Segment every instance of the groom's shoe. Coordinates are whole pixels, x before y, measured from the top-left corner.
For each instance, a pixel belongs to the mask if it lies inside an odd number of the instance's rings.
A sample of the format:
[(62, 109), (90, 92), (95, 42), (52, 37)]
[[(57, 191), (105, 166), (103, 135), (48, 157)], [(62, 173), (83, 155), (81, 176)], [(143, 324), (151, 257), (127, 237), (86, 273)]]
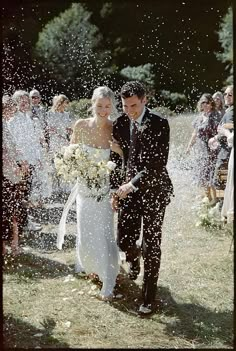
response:
[(128, 275), (129, 279), (134, 280), (136, 280), (140, 272), (140, 257), (136, 258), (133, 262), (130, 262), (130, 267)]
[(143, 304), (141, 305), (140, 306), (138, 312), (138, 313), (141, 317), (148, 316), (154, 313), (154, 308), (152, 304)]

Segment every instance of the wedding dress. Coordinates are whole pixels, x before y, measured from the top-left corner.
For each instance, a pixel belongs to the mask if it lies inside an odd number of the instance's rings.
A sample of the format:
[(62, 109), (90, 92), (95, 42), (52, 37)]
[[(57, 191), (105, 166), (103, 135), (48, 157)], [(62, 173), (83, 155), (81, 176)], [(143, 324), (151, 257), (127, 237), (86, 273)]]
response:
[[(119, 271), (119, 255), (114, 233), (114, 215), (111, 207), (109, 193), (109, 177), (107, 177), (106, 185), (103, 188), (103, 194), (102, 198), (97, 197), (84, 183), (78, 180), (73, 188), (65, 206), (63, 212), (60, 222), (57, 240), (57, 246), (60, 250), (64, 241), (66, 218), (71, 205), (76, 199), (77, 225), (76, 252), (77, 257), (76, 272), (84, 271), (88, 274), (93, 273), (97, 274), (103, 283), (102, 289), (100, 293), (103, 297), (112, 295), (116, 280), (117, 275)], [(89, 146), (83, 144), (83, 147), (98, 161), (109, 161), (110, 149), (100, 149)]]

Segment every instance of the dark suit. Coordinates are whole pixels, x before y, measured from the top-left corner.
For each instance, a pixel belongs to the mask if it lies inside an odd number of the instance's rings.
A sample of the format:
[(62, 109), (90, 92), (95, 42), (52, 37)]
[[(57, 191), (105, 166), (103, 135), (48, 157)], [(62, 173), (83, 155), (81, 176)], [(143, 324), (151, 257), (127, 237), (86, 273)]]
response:
[[(130, 181), (138, 190), (129, 194), (126, 199), (122, 200), (119, 212), (117, 240), (120, 249), (126, 253), (126, 260), (131, 263), (138, 257), (139, 251), (136, 242), (140, 238), (142, 219), (143, 221), (143, 230), (142, 253), (144, 260), (144, 275), (143, 294), (144, 304), (154, 303), (157, 281), (159, 273), (161, 253), (161, 236), (162, 226), (166, 205), (170, 203), (170, 198), (173, 193), (173, 187), (166, 168), (168, 158), (169, 146), (169, 125), (167, 120), (153, 113), (146, 108), (138, 134), (138, 138), (135, 145), (135, 160), (130, 169), (126, 169), (129, 162), (130, 130), (130, 119), (125, 113), (115, 121), (113, 127), (113, 135), (123, 150), (124, 158), (122, 166), (117, 154), (112, 153), (111, 157), (118, 165), (111, 177), (111, 185), (112, 189), (118, 188), (122, 183), (122, 181), (126, 183)], [(123, 177), (120, 171), (123, 165)]]

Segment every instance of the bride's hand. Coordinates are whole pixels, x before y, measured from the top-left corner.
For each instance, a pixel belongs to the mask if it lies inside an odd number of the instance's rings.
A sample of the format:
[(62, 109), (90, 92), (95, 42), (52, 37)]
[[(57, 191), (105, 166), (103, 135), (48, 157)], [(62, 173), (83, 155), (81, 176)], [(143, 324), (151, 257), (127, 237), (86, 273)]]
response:
[(119, 145), (118, 141), (113, 138), (112, 142), (111, 140), (110, 143), (110, 147), (113, 152), (118, 153), (122, 158), (123, 156), (123, 152), (120, 146)]
[(119, 206), (119, 198), (116, 193), (113, 193), (110, 201), (111, 205), (113, 211), (116, 212), (118, 210)]

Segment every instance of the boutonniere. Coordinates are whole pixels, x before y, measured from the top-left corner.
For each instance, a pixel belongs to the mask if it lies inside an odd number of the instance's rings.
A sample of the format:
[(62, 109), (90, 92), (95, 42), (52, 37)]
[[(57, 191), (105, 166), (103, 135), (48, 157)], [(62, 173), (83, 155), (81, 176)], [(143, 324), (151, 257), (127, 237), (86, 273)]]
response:
[(148, 120), (146, 123), (145, 121), (143, 125), (139, 125), (138, 127), (138, 131), (142, 134), (147, 127), (148, 127)]

